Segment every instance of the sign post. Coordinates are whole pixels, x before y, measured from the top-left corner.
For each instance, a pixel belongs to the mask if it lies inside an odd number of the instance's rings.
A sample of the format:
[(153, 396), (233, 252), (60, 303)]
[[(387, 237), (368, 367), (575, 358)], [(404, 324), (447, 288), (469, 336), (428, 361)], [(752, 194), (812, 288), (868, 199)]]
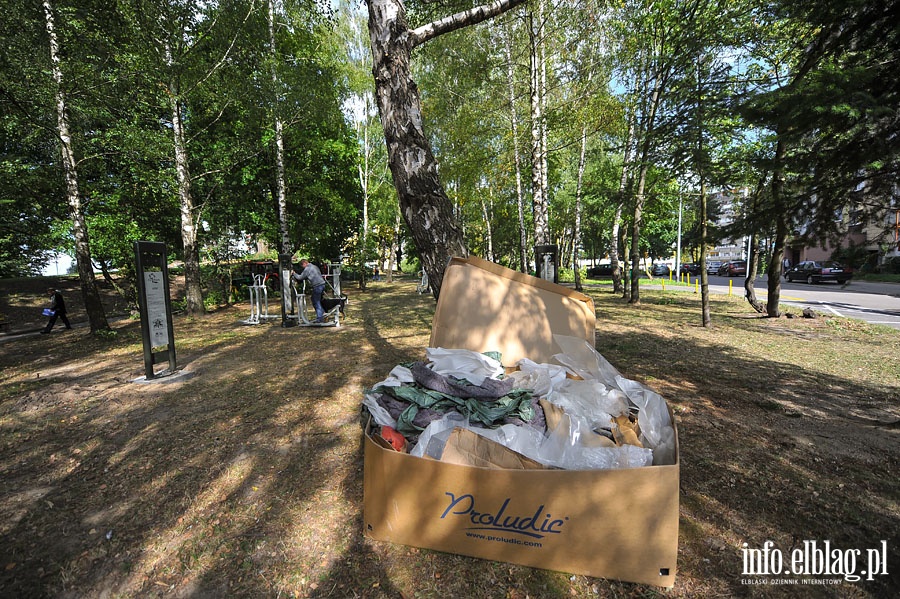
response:
[(554, 283), (558, 283), (558, 246), (554, 244), (552, 245), (535, 245), (534, 249), (535, 253), (536, 271), (538, 277)]
[[(169, 283), (165, 244), (160, 242), (136, 241), (135, 246), (137, 276), (146, 379), (148, 380), (172, 374), (176, 371), (176, 362)], [(154, 364), (167, 359), (169, 368), (154, 373)]]

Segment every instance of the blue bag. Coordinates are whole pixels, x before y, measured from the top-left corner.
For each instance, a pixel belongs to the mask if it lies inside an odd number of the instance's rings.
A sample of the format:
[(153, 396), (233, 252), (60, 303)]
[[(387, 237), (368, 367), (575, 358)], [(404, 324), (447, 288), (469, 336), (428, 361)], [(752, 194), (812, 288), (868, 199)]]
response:
[(55, 311), (49, 308), (45, 308), (44, 310), (43, 308), (43, 316), (51, 316), (55, 315)]

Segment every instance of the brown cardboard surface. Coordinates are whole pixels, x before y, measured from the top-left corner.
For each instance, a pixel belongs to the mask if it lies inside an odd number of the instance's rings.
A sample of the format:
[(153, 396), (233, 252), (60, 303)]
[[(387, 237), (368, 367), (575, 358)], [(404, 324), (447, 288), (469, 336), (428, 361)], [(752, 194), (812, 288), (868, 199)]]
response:
[[(442, 463), (383, 449), (367, 434), (364, 444), (364, 531), (371, 538), (466, 555), (573, 573), (669, 587), (674, 586), (678, 543), (679, 505), (679, 455), (676, 429), (675, 464), (618, 470), (569, 471), (565, 470), (508, 470)], [(502, 352), (504, 365), (512, 366), (522, 357), (545, 363), (559, 350), (551, 340), (554, 333), (584, 338), (594, 345), (595, 314), (592, 299), (574, 291), (476, 258), (453, 259), (447, 267), (433, 325), (430, 346)]]
[(512, 366), (522, 357), (538, 362), (549, 362), (554, 354), (559, 352), (552, 339), (553, 333), (583, 338), (594, 344), (595, 316), (593, 300), (584, 294), (474, 257), (465, 259), (455, 258), (450, 261), (444, 275), (440, 297), (434, 318), (430, 347), (461, 348), (477, 351), (501, 351), (505, 366)]
[(444, 463), (490, 468), (513, 469), (545, 469), (545, 466), (529, 458), (494, 441), (481, 436), (468, 429), (457, 427), (451, 433), (447, 441), (440, 459)]
[(367, 536), (375, 539), (559, 571), (668, 587), (674, 585), (678, 545), (679, 465), (600, 471), (531, 470), (500, 470), (441, 463), (379, 448), (370, 438), (366, 438), (364, 453), (364, 518)]

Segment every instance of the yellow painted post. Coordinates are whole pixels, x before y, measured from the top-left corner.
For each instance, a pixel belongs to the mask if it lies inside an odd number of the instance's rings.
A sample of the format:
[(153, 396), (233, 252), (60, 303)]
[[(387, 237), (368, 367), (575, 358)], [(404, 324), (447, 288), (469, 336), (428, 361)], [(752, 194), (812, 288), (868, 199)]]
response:
[(728, 295), (731, 296), (732, 294), (732, 283), (733, 283), (732, 279), (729, 279), (729, 290)]
[(695, 280), (695, 291), (693, 292), (698, 293), (699, 291), (699, 280)]
[(665, 279), (661, 279), (662, 290), (664, 293), (665, 289)]
[(686, 278), (686, 282), (688, 286), (691, 284), (690, 281), (690, 273), (688, 272), (689, 273), (685, 273)]

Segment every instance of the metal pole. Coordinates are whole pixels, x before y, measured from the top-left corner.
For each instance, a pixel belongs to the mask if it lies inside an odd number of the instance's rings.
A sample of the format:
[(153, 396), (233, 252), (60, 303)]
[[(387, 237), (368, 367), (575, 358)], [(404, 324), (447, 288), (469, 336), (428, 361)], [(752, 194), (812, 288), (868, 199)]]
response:
[(682, 210), (683, 198), (679, 193), (679, 205), (678, 218), (677, 239), (676, 261), (675, 265), (676, 277), (680, 282), (681, 247), (682, 227)]

